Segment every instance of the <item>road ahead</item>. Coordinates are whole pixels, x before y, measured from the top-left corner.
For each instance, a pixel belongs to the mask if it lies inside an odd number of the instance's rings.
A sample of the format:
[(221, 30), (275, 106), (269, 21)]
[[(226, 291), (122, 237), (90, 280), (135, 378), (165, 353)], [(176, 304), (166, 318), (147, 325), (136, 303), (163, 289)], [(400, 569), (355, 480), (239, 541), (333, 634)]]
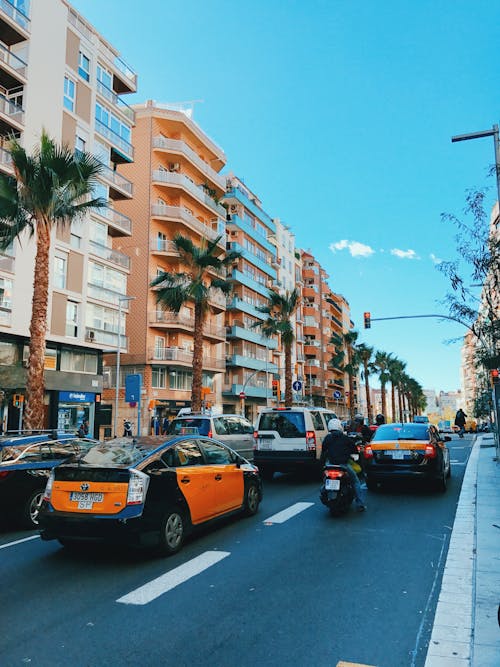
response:
[(332, 519), (318, 500), (319, 482), (284, 475), (265, 485), (265, 496), (259, 513), (251, 518), (227, 520), (190, 540), (179, 554), (169, 558), (152, 558), (142, 553), (87, 547), (74, 555), (55, 542), (43, 543), (34, 533), (2, 532), (0, 536), (1, 614), (0, 661), (3, 667), (27, 664), (54, 667), (72, 665), (95, 667), (134, 665), (244, 667), (257, 664), (263, 667), (287, 665), (330, 667), (342, 660), (382, 667), (423, 666), (464, 469), (472, 443), (470, 438), (459, 440), (455, 435), (451, 443), (452, 477), (446, 494), (417, 489), (393, 488), (368, 495), (368, 512)]

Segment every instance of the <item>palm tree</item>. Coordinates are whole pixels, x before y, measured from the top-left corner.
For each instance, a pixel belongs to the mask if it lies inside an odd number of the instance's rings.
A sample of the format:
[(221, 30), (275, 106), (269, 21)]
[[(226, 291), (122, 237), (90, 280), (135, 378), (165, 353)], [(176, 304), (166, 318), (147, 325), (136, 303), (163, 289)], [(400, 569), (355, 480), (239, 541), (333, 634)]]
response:
[(357, 353), (361, 364), (363, 368), (362, 374), (365, 384), (365, 389), (368, 421), (371, 425), (373, 421), (372, 409), (370, 395), (370, 391), (369, 376), (374, 369), (371, 363), (374, 349), (361, 342), (357, 347)]
[[(392, 419), (393, 422), (397, 421), (396, 417), (396, 413), (395, 398), (396, 389), (399, 385), (400, 380), (406, 366), (405, 362), (395, 357), (390, 360), (388, 370), (390, 378), (391, 386), (391, 397)], [(401, 408), (399, 415), (402, 420)]]
[(4, 250), (25, 234), (36, 241), (29, 351), (24, 418), (25, 428), (40, 429), (44, 427), (44, 397), (45, 389), (44, 368), (47, 321), (51, 235), (54, 228), (60, 228), (84, 217), (88, 210), (106, 206), (107, 202), (101, 198), (91, 198), (97, 176), (101, 173), (103, 166), (95, 157), (83, 152), (74, 152), (67, 147), (58, 145), (43, 130), (39, 145), (30, 156), (15, 138), (10, 141), (9, 146), (14, 176), (0, 174), (0, 249)]
[(156, 290), (156, 302), (177, 315), (185, 303), (194, 302), (193, 351), (193, 369), (191, 399), (191, 408), (193, 412), (200, 411), (202, 406), (203, 344), (203, 336), (205, 320), (210, 308), (209, 299), (212, 293), (218, 290), (227, 295), (232, 291), (232, 283), (225, 278), (226, 268), (234, 263), (242, 254), (236, 251), (227, 251), (222, 259), (216, 255), (221, 236), (211, 241), (203, 240), (200, 246), (195, 245), (190, 239), (178, 234), (173, 238), (173, 243), (180, 256), (180, 264), (186, 267), (186, 271), (174, 273), (162, 272), (149, 284)]
[(378, 374), (381, 388), (381, 393), (382, 413), (387, 420), (387, 406), (386, 385), (390, 380), (389, 368), (390, 360), (393, 358), (391, 353), (387, 353), (382, 351), (376, 351), (373, 365), (375, 370)]
[(284, 295), (269, 289), (268, 302), (265, 306), (258, 306), (257, 310), (267, 316), (264, 322), (254, 324), (260, 328), (263, 334), (268, 338), (274, 335), (280, 335), (284, 349), (285, 357), (285, 406), (291, 406), (293, 401), (292, 388), (292, 347), (295, 337), (293, 324), (291, 319), (299, 304), (300, 294), (296, 288), (290, 292), (286, 291)]
[(338, 368), (348, 375), (349, 389), (349, 396), (348, 405), (349, 415), (352, 419), (355, 413), (354, 390), (354, 378), (357, 377), (359, 366), (359, 358), (357, 354), (356, 342), (358, 337), (358, 331), (352, 330), (339, 335), (335, 334), (331, 339), (331, 343), (336, 346), (336, 351), (331, 360), (331, 364), (334, 368)]

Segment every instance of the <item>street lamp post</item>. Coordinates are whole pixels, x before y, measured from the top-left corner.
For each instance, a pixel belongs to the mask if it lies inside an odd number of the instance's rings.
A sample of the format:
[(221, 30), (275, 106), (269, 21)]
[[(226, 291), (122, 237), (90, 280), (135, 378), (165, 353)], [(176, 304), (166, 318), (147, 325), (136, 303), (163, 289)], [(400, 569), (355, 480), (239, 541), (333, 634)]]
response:
[[(115, 394), (114, 426), (114, 437), (118, 437), (118, 416), (119, 394), (120, 363), (121, 345), (121, 332), (122, 310), (122, 302), (129, 302), (137, 297), (131, 296), (118, 296), (118, 342), (116, 356), (116, 371)], [(138, 425), (138, 433), (140, 433), (140, 425)], [(141, 397), (139, 396), (138, 400), (140, 401)]]

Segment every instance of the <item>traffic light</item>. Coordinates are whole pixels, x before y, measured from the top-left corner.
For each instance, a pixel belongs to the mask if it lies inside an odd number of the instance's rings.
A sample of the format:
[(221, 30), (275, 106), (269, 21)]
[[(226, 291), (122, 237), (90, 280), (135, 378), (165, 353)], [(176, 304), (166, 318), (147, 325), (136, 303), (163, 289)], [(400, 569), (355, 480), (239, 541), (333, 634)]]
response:
[(278, 396), (279, 386), (279, 381), (277, 380), (272, 380), (272, 394), (275, 398), (276, 397)]
[(367, 329), (371, 328), (371, 313), (369, 312), (364, 312), (364, 328)]
[(20, 394), (14, 394), (12, 397), (12, 402), (15, 407), (19, 408), (24, 401), (24, 395)]
[(495, 385), (500, 384), (500, 373), (499, 369), (492, 369), (490, 372), (490, 380), (492, 388)]

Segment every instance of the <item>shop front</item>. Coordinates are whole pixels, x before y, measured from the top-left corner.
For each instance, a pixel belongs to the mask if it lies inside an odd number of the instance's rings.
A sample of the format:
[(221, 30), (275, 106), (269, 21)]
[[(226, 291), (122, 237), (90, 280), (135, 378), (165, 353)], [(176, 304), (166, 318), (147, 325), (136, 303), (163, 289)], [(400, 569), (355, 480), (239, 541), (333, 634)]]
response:
[(94, 437), (95, 413), (95, 405), (96, 393), (73, 391), (60, 391), (59, 395), (57, 416), (58, 430), (65, 431), (77, 431), (81, 423), (86, 420), (89, 424), (89, 436)]

